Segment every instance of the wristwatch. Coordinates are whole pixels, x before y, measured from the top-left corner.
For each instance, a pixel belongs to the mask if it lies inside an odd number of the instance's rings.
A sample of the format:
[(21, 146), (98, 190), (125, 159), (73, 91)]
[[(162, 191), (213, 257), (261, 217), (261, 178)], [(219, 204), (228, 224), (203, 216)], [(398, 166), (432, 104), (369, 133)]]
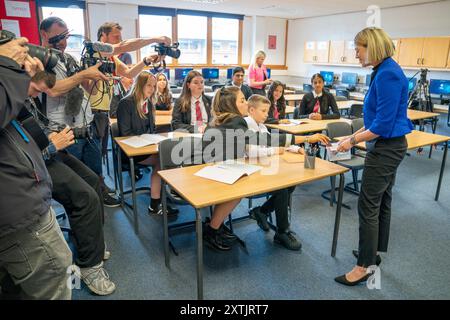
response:
[(143, 63), (147, 66), (149, 66), (153, 63), (151, 62), (147, 62), (147, 61), (146, 57), (143, 58)]

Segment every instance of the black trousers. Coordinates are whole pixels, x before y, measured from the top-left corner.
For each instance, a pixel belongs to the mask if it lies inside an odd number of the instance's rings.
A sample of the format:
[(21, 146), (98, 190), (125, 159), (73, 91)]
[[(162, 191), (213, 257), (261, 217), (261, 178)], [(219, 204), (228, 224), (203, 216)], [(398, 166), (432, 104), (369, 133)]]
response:
[(374, 149), (367, 153), (363, 172), (361, 189), (358, 201), (359, 227), (359, 256), (357, 266), (367, 267), (375, 264), (377, 251), (386, 252), (388, 247), (391, 213), (392, 189), (394, 185), (396, 173), (398, 167), (406, 154), (407, 148), (407, 143), (406, 139), (404, 136), (388, 139), (379, 139), (376, 143)]
[(294, 191), (295, 187), (291, 187), (283, 189), (270, 193), (270, 198), (262, 205), (260, 210), (267, 215), (274, 211), (275, 211), (276, 218), (277, 232), (281, 233), (286, 232), (289, 228), (288, 203), (290, 194)]
[(80, 267), (92, 267), (100, 263), (103, 259), (105, 247), (103, 228), (103, 206), (101, 200), (100, 181), (98, 176), (78, 159), (68, 153), (62, 152), (58, 152), (54, 158), (46, 162), (47, 168), (53, 183), (52, 195), (54, 199), (63, 205), (68, 217), (73, 235), (74, 242), (77, 252), (76, 264)]
[(265, 97), (266, 95), (266, 91), (263, 89), (251, 88), (251, 89), (254, 95), (255, 94), (260, 95)]

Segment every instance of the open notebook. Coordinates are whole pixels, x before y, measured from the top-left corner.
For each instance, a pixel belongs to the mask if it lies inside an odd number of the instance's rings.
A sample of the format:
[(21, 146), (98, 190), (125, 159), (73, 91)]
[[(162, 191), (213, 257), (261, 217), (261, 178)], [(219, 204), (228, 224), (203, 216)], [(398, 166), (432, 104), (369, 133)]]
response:
[(143, 134), (139, 136), (135, 136), (122, 140), (121, 142), (135, 148), (139, 148), (150, 145), (155, 144), (157, 144), (164, 140), (168, 139), (168, 137), (157, 134)]
[(264, 167), (254, 165), (246, 164), (242, 162), (236, 161), (225, 161), (214, 165), (205, 167), (198, 171), (194, 175), (204, 178), (228, 184), (233, 184), (239, 179), (244, 176), (250, 175), (262, 169)]

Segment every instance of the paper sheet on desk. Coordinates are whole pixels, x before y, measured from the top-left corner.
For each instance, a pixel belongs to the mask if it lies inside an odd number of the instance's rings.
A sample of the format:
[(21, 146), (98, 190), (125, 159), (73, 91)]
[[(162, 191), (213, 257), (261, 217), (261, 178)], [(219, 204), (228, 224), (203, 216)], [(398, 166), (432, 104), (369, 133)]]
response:
[(301, 119), (289, 119), (289, 120), (291, 124), (289, 125), (297, 125), (304, 124), (308, 123), (308, 122), (300, 120)]
[(200, 170), (193, 175), (228, 184), (233, 184), (241, 177), (250, 175), (264, 168), (259, 166), (246, 164), (241, 162), (224, 162), (213, 165), (205, 167)]
[(331, 145), (326, 147), (329, 160), (329, 161), (333, 161), (350, 160), (351, 158), (351, 151), (349, 150), (345, 152), (338, 152), (337, 149), (339, 143), (331, 143)]
[(130, 146), (134, 148), (139, 148), (154, 144), (157, 144), (164, 140), (168, 139), (168, 137), (156, 134), (143, 134), (139, 136), (135, 136), (122, 140), (121, 142)]

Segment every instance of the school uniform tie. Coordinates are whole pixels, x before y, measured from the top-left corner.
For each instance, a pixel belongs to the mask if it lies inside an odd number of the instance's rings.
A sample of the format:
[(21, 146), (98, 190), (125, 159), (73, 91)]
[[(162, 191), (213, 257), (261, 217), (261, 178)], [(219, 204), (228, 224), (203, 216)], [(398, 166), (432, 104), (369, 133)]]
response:
[(196, 109), (196, 122), (198, 126), (204, 125), (203, 124), (203, 120), (202, 113), (200, 105), (200, 101), (198, 99), (195, 103)]
[(318, 113), (320, 108), (320, 102), (318, 98), (317, 99), (316, 104), (315, 104), (313, 109), (313, 113)]

